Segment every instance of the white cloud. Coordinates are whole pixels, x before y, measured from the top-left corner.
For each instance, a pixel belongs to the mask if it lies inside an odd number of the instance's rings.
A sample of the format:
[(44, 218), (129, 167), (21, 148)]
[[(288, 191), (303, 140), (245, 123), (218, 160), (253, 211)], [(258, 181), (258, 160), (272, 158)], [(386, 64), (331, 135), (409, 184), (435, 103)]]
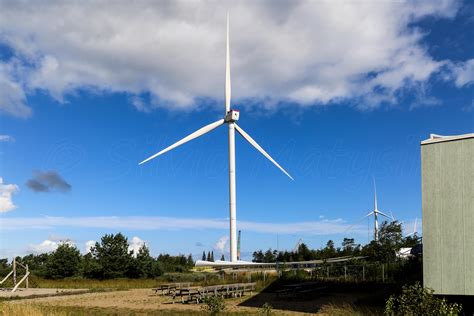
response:
[(91, 248), (95, 246), (96, 241), (92, 240), (90, 240), (85, 243), (85, 252), (86, 254), (91, 252)]
[(0, 135), (0, 142), (14, 142), (15, 140), (12, 136), (6, 135)]
[(30, 244), (28, 248), (28, 251), (35, 254), (48, 253), (55, 251), (58, 247), (60, 245), (64, 243), (64, 244), (68, 244), (72, 246), (76, 245), (75, 244), (74, 242), (70, 240), (62, 241), (57, 241), (46, 239), (48, 240), (45, 240), (39, 244)]
[(145, 241), (144, 241), (140, 238), (136, 236), (134, 236), (129, 243), (128, 252), (133, 251), (133, 256), (135, 256), (136, 257), (140, 248), (141, 248), (145, 245)]
[[(207, 219), (143, 216), (129, 217), (105, 216), (103, 217), (33, 217), (3, 218), (1, 223), (2, 229), (7, 230), (46, 229), (51, 229), (57, 227), (100, 228), (144, 231), (149, 230), (206, 230), (210, 229), (221, 230), (228, 230), (228, 219)], [(366, 234), (366, 229), (361, 225), (354, 226), (341, 219), (321, 219), (316, 221), (275, 223), (265, 222), (238, 221), (238, 225), (239, 229), (261, 233), (299, 234), (314, 235), (343, 234), (351, 227), (351, 233)]]
[[(32, 111), (26, 104), (26, 95), (22, 83), (15, 79), (14, 71), (18, 67), (11, 63), (4, 63), (0, 61), (0, 113), (2, 112), (14, 116), (24, 118), (31, 116)], [(1, 34), (0, 36), (0, 43), (1, 41)]]
[(12, 196), (13, 194), (18, 192), (19, 190), (18, 186), (14, 184), (4, 184), (3, 179), (4, 178), (0, 177), (0, 213), (8, 212), (16, 208), (12, 200)]
[(224, 249), (226, 245), (228, 240), (229, 240), (229, 236), (225, 235), (227, 236), (222, 236), (216, 243), (214, 246), (214, 249), (220, 251), (221, 254), (224, 253)]
[[(275, 107), (282, 101), (292, 101), (302, 106), (330, 104), (343, 99), (359, 99), (361, 108), (374, 107), (383, 102), (396, 102), (396, 91), (426, 82), (445, 62), (434, 61), (420, 41), (424, 35), (417, 29), (408, 26), (425, 17), (454, 18), (460, 5), (457, 1), (441, 0), (425, 2), (412, 1), (358, 2), (336, 1), (280, 1), (212, 2), (183, 0), (170, 2), (116, 2), (96, 1), (83, 3), (65, 2), (9, 2), (1, 4), (0, 39), (14, 50), (16, 64), (3, 63), (0, 69), (0, 95), (10, 95), (10, 100), (0, 99), (0, 105), (4, 112), (25, 117), (32, 113), (26, 105), (25, 91), (45, 90), (59, 101), (64, 103), (64, 96), (83, 89), (106, 92), (126, 92), (131, 94), (131, 103), (139, 110), (147, 112), (156, 107), (187, 109), (196, 107), (195, 98), (222, 99), (224, 72), (225, 11), (229, 9), (231, 16), (231, 41), (233, 97), (236, 102), (263, 101), (266, 107)], [(150, 102), (145, 102), (139, 97), (144, 93), (150, 96)]]
[(474, 82), (474, 59), (473, 59), (468, 60), (468, 61), (454, 65), (453, 64), (452, 69), (454, 76), (456, 86), (461, 87), (467, 85), (473, 84)]

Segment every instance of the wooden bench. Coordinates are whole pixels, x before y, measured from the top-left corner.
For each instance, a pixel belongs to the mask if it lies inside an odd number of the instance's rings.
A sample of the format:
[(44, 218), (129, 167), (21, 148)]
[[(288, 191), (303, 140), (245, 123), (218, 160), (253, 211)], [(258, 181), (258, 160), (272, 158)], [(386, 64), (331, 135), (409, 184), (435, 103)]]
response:
[(246, 292), (252, 293), (255, 289), (256, 283), (240, 283), (236, 284), (227, 284), (210, 286), (202, 287), (192, 287), (177, 289), (173, 292), (173, 304), (176, 298), (180, 297), (182, 303), (195, 302), (198, 304), (203, 301), (206, 297), (215, 296), (220, 296), (224, 298), (236, 297), (240, 297), (244, 296)]
[(157, 288), (152, 288), (152, 292), (153, 291), (156, 293), (154, 294), (158, 294), (158, 291), (161, 291), (161, 295), (171, 295), (172, 293), (173, 290), (174, 292), (177, 288), (178, 289), (189, 287), (191, 283), (187, 282), (185, 283), (172, 283), (159, 285)]

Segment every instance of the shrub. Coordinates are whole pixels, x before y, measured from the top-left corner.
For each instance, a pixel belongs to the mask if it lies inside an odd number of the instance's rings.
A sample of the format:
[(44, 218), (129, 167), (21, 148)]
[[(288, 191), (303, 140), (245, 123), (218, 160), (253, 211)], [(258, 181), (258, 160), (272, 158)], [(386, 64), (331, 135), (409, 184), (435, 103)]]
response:
[(225, 305), (224, 298), (220, 296), (208, 296), (203, 299), (203, 302), (206, 304), (201, 307), (212, 315), (215, 315), (221, 312), (225, 309)]
[(459, 315), (462, 310), (462, 306), (456, 303), (451, 304), (446, 301), (447, 300), (438, 298), (433, 295), (434, 291), (431, 289), (422, 287), (420, 283), (417, 282), (413, 285), (409, 286), (405, 285), (402, 289), (402, 293), (397, 296), (393, 295), (387, 300), (385, 308), (385, 315), (411, 315), (415, 316), (420, 315)]
[(259, 314), (263, 315), (268, 316), (272, 315), (272, 311), (273, 307), (268, 303), (264, 303), (260, 309)]

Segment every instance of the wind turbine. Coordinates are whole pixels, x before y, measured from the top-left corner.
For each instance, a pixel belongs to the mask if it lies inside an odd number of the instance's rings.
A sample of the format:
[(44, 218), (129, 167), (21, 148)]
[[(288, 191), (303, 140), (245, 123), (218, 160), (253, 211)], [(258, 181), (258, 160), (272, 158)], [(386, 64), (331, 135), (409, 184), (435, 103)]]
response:
[(365, 216), (362, 218), (370, 217), (368, 216), (374, 215), (374, 239), (377, 243), (378, 239), (378, 231), (379, 227), (378, 222), (378, 216), (381, 215), (392, 220), (394, 220), (393, 216), (391, 217), (382, 212), (378, 210), (377, 195), (377, 193), (375, 180), (373, 177), (374, 189), (374, 210), (370, 212)]
[(408, 237), (412, 235), (416, 235), (417, 233), (417, 218), (415, 218), (414, 226), (413, 231), (412, 233), (406, 235), (406, 237)]
[(225, 113), (224, 118), (205, 126), (175, 143), (153, 155), (139, 163), (140, 165), (149, 161), (173, 149), (205, 134), (225, 124), (228, 124), (228, 141), (229, 163), (229, 192), (230, 232), (230, 258), (231, 262), (238, 262), (237, 249), (236, 222), (236, 180), (235, 157), (235, 130), (255, 148), (291, 179), (293, 180), (289, 173), (278, 164), (255, 140), (240, 127), (236, 123), (239, 119), (239, 111), (231, 108), (231, 85), (230, 62), (229, 31), (229, 15), (227, 12), (226, 52), (225, 83)]

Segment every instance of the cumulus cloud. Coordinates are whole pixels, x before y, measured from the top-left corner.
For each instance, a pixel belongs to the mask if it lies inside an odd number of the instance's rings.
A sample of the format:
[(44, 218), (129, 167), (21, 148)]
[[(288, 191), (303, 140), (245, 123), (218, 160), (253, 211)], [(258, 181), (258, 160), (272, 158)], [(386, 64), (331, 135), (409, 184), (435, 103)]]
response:
[(67, 192), (71, 190), (71, 185), (64, 180), (56, 171), (35, 171), (32, 178), (28, 180), (26, 184), (28, 188), (35, 192), (53, 192), (51, 191)]
[(4, 184), (3, 179), (4, 178), (0, 177), (0, 213), (8, 212), (15, 209), (16, 207), (12, 200), (12, 196), (13, 194), (18, 192), (19, 190), (18, 186), (14, 184)]
[(133, 256), (136, 257), (138, 253), (139, 249), (146, 245), (145, 241), (144, 241), (140, 238), (136, 236), (134, 236), (129, 243), (128, 251), (130, 252), (133, 251)]
[(55, 251), (58, 247), (59, 245), (64, 244), (68, 244), (71, 246), (75, 246), (74, 242), (70, 240), (60, 241), (56, 241), (47, 239), (42, 242), (38, 244), (30, 244), (28, 248), (28, 251), (35, 254), (48, 253)]
[(0, 142), (14, 142), (15, 140), (12, 136), (6, 135), (0, 135)]
[(226, 245), (228, 240), (229, 240), (229, 236), (223, 236), (219, 238), (219, 239), (214, 246), (214, 249), (220, 251), (221, 254), (224, 253), (224, 249)]
[(92, 240), (90, 240), (85, 243), (85, 254), (90, 253), (92, 248), (96, 246), (95, 245), (96, 241)]
[[(262, 101), (265, 107), (274, 108), (283, 102), (291, 102), (301, 106), (324, 105), (346, 99), (357, 100), (360, 108), (374, 107), (383, 102), (397, 103), (397, 91), (423, 84), (446, 63), (434, 60), (422, 43), (423, 33), (412, 24), (426, 17), (441, 18), (454, 18), (460, 5), (456, 0), (361, 2), (334, 1), (247, 1), (242, 3), (197, 1), (192, 3), (183, 0), (170, 2), (108, 2), (104, 1), (82, 2), (40, 2), (34, 1), (8, 2), (1, 4), (0, 41), (12, 49), (14, 58), (1, 64), (0, 97), (8, 95), (10, 99), (0, 99), (0, 107), (5, 112), (26, 118), (32, 112), (25, 104), (27, 91), (43, 90), (60, 102), (65, 102), (65, 96), (83, 89), (106, 92), (129, 92), (131, 104), (141, 111), (148, 112), (155, 107), (190, 109), (196, 107), (196, 99), (205, 98), (222, 101), (225, 47), (225, 12), (229, 9), (231, 16), (231, 43), (233, 96), (235, 101), (251, 105)], [(146, 102), (142, 99), (142, 95), (150, 96)]]

